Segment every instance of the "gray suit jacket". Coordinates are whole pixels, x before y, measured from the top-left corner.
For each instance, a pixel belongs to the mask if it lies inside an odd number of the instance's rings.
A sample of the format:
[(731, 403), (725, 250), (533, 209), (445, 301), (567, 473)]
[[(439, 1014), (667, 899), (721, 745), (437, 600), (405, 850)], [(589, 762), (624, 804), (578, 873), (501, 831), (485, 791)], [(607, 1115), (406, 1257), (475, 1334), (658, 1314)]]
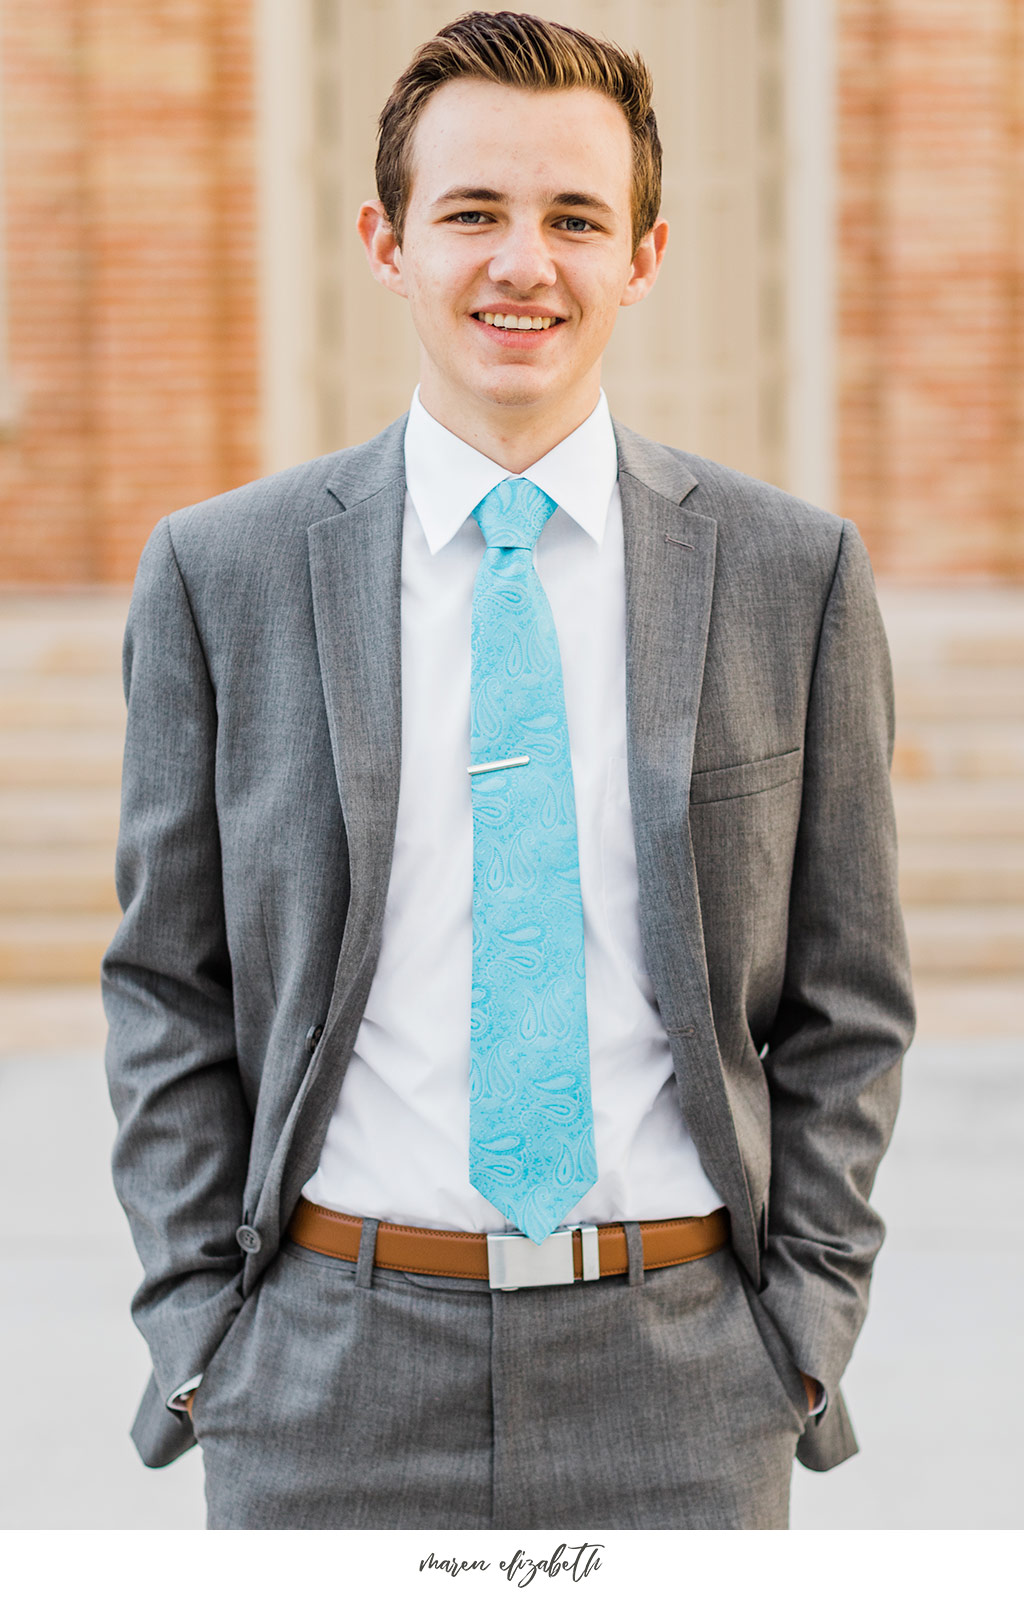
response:
[[(149, 1465), (165, 1464), (193, 1442), (188, 1420), (165, 1409), (165, 1397), (205, 1366), (274, 1255), (303, 1185), (314, 1169), (360, 1023), (377, 959), (394, 836), (400, 767), (400, 549), (405, 487), (402, 418), (374, 440), (174, 514), (155, 529), (140, 563), (124, 646), (128, 723), (117, 875), (124, 918), (103, 963), (111, 1095), (119, 1123), (113, 1173), (146, 1273), (132, 1306), (155, 1366), (132, 1436)], [(895, 836), (888, 780), (892, 730), (891, 675), (867, 557), (854, 527), (768, 486), (617, 428), (626, 554), (629, 773), (646, 959), (674, 1057), (682, 1108), (706, 1170), (730, 1210), (734, 1250), (797, 1366), (820, 1377), (830, 1398), (824, 1419), (809, 1423), (798, 1453), (813, 1468), (831, 1467), (856, 1449), (838, 1386), (865, 1313), (871, 1267), (884, 1233), (868, 1197), (896, 1112), (900, 1060), (913, 1032), (908, 962), (896, 891)]]

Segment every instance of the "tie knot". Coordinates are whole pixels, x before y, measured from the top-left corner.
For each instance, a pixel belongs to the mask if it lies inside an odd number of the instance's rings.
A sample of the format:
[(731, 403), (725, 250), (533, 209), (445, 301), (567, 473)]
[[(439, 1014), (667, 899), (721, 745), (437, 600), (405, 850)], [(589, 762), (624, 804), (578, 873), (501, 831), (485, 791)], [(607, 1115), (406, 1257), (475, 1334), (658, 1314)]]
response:
[(532, 550), (545, 524), (556, 508), (556, 503), (542, 490), (525, 478), (513, 478), (502, 481), (479, 502), (472, 514), (480, 527), (489, 548), (522, 548)]

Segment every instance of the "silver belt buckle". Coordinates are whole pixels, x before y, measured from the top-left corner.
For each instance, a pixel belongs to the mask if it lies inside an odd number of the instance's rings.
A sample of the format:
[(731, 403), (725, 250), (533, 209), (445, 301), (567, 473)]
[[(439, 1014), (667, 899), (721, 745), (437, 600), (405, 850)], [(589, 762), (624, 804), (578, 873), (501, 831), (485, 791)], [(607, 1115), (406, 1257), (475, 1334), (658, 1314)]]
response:
[[(554, 1231), (539, 1245), (520, 1232), (488, 1233), (487, 1238), (489, 1282), (491, 1288), (509, 1291), (525, 1287), (571, 1284), (574, 1280), (572, 1236), (575, 1229), (563, 1228)], [(597, 1260), (597, 1227), (588, 1225), (580, 1228), (583, 1246), (583, 1278), (596, 1278), (600, 1275)]]

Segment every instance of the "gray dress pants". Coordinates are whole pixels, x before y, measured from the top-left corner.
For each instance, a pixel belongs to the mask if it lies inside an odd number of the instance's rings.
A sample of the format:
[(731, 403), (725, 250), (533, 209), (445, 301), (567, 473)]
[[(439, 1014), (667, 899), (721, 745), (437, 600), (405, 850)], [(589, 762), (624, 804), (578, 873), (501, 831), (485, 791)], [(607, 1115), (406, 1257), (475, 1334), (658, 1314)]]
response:
[(802, 1381), (727, 1247), (694, 1263), (643, 1272), (633, 1247), (630, 1276), (505, 1293), (468, 1280), (432, 1278), (334, 1261), (287, 1241), (218, 1347), (195, 1398), (194, 1425), (204, 1456), (209, 1527), (221, 1529), (764, 1529), (787, 1527), (792, 1462), (807, 1410)]

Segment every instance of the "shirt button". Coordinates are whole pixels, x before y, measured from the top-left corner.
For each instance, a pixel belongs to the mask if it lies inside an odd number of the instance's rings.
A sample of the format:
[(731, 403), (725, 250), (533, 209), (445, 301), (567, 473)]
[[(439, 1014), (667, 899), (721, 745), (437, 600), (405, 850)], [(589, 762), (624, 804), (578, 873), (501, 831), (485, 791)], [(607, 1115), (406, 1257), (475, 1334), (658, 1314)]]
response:
[(236, 1240), (242, 1250), (246, 1253), (258, 1253), (262, 1246), (262, 1240), (258, 1231), (248, 1225), (242, 1225), (236, 1232)]
[(314, 1025), (308, 1030), (305, 1043), (310, 1054), (315, 1050), (323, 1034), (323, 1025)]

